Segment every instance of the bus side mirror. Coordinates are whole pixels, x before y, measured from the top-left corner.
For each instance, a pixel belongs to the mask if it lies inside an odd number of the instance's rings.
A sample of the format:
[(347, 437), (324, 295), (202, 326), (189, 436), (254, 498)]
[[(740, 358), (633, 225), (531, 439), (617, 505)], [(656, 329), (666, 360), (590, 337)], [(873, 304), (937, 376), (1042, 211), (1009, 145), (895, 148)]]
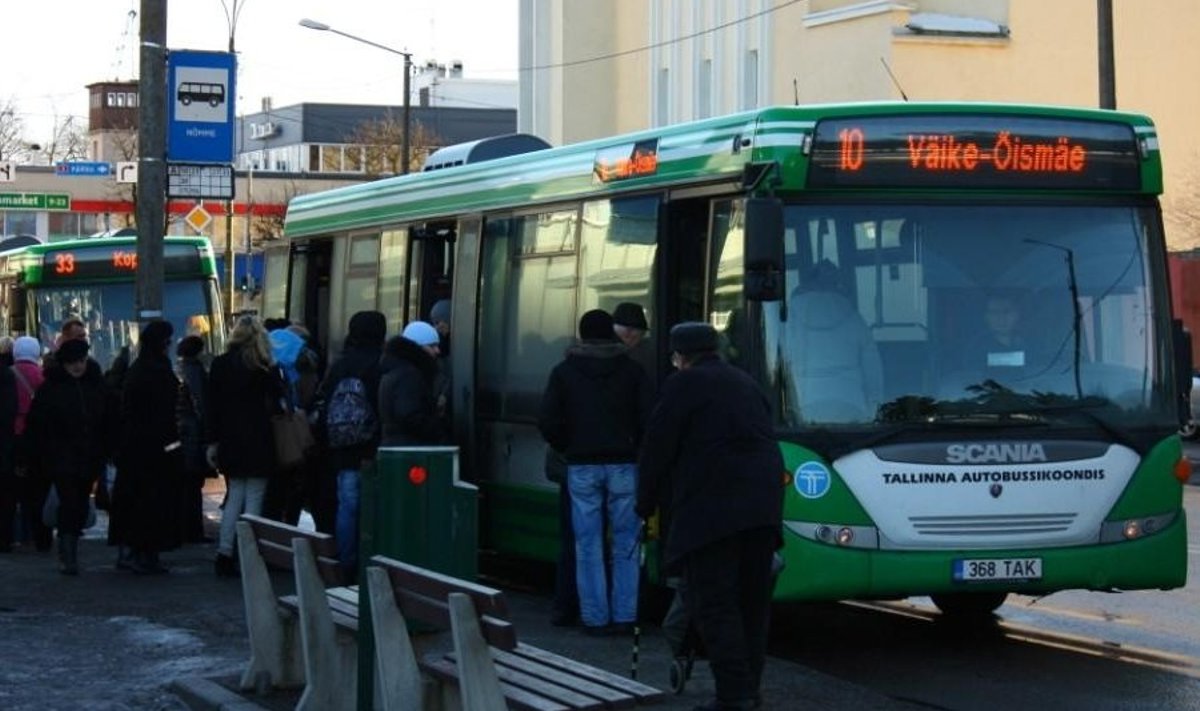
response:
[(778, 301), (782, 299), (785, 286), (783, 267), (783, 203), (777, 199), (752, 197), (745, 200), (744, 241), (744, 294), (747, 301)]

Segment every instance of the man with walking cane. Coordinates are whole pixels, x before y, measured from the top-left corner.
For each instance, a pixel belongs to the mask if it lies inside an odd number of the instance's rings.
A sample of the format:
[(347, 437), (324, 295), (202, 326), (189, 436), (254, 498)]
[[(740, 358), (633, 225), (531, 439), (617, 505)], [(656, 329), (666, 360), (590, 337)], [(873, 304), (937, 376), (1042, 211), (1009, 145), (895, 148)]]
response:
[(666, 379), (647, 426), (639, 459), (638, 515), (646, 519), (660, 506), (670, 514), (663, 564), (681, 569), (687, 588), (687, 609), (705, 647), (716, 684), (716, 698), (696, 711), (742, 711), (761, 707), (760, 682), (765, 658), (773, 553), (781, 544), (784, 464), (775, 438), (768, 399), (748, 375), (723, 361), (718, 354), (718, 334), (708, 323), (690, 322), (676, 325), (670, 332), (671, 359), (679, 372)]

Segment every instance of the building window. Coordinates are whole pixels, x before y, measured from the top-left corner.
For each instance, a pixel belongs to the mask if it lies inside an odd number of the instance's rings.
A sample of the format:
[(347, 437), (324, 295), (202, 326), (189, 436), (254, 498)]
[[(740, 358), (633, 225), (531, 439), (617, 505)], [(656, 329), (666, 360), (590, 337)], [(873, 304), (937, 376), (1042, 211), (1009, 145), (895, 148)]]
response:
[(106, 106), (112, 107), (117, 105), (116, 101), (116, 93), (110, 91), (107, 95), (107, 101)]
[(309, 147), (309, 153), (307, 169), (312, 172), (317, 172), (321, 170), (320, 151), (320, 146), (317, 144), (311, 144)]
[(712, 114), (712, 59), (703, 59), (698, 68), (698, 80), (696, 118), (709, 118)]
[(126, 94), (126, 105), (131, 108), (136, 108), (138, 105), (138, 94), (133, 92)]
[(742, 108), (747, 110), (756, 108), (758, 105), (758, 50), (751, 50), (746, 53), (746, 59), (744, 67), (743, 84), (743, 103)]
[(664, 67), (659, 70), (659, 77), (657, 93), (656, 112), (656, 125), (667, 125), (670, 121), (670, 94), (669, 69)]

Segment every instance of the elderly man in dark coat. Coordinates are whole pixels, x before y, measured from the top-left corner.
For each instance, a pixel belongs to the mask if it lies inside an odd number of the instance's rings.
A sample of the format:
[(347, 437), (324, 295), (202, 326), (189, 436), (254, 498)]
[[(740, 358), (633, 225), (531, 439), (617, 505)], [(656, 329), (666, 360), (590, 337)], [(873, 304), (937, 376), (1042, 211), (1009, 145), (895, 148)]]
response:
[[(705, 323), (681, 323), (672, 328), (669, 339), (673, 362), (680, 371), (667, 378), (647, 427), (639, 460), (638, 514), (646, 519), (661, 505), (669, 513), (670, 523), (666, 536), (665, 565), (682, 567), (688, 608), (707, 651), (716, 684), (716, 701), (700, 708), (718, 711), (759, 708), (759, 684), (765, 656), (772, 558), (781, 541), (784, 464), (774, 434), (768, 399), (745, 372), (724, 362), (717, 353), (717, 331)], [(663, 492), (669, 492), (669, 501), (662, 501)]]
[(133, 555), (128, 567), (138, 574), (160, 574), (168, 571), (159, 560), (160, 552), (178, 547), (181, 538), (179, 525), (183, 462), (177, 416), (179, 386), (169, 354), (173, 329), (168, 321), (153, 321), (143, 329), (139, 338), (138, 355), (126, 373), (122, 394), (121, 418), (122, 432), (118, 464), (118, 475), (113, 494), (114, 527), (109, 540), (128, 546)]
[(381, 375), (378, 400), (382, 431), (381, 446), (406, 446), (440, 444), (446, 441), (447, 430), (444, 420), (438, 415), (436, 387), (438, 372), (439, 333), (430, 323), (415, 321), (405, 327), (402, 334), (387, 340), (380, 369)]

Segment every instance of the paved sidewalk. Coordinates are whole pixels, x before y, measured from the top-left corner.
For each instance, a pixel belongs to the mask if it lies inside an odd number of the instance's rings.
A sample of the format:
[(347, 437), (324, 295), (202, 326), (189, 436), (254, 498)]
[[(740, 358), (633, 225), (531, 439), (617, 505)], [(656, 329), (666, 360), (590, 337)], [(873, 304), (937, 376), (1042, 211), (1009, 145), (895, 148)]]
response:
[[(81, 544), (82, 575), (70, 578), (59, 574), (52, 554), (21, 550), (0, 558), (0, 705), (6, 711), (88, 710), (291, 709), (299, 692), (273, 692), (262, 696), (234, 693), (233, 688), (249, 655), (239, 581), (214, 577), (215, 544), (192, 545), (163, 555), (172, 572), (162, 576), (137, 576), (114, 568), (115, 550), (104, 544), (104, 515)], [(853, 684), (777, 659), (769, 659), (764, 678), (764, 700), (766, 709), (913, 709)], [(631, 672), (631, 638), (589, 638), (577, 630), (551, 627), (548, 622), (549, 597), (510, 589), (510, 604), (520, 639), (620, 674)], [(666, 690), (670, 657), (658, 628), (649, 628), (641, 636), (638, 679)], [(700, 661), (684, 693), (654, 708), (687, 710), (711, 697), (712, 684), (707, 665)], [(214, 534), (221, 492), (218, 485), (208, 495), (209, 534)], [(290, 589), (290, 577), (283, 573), (277, 578), (280, 589)]]

